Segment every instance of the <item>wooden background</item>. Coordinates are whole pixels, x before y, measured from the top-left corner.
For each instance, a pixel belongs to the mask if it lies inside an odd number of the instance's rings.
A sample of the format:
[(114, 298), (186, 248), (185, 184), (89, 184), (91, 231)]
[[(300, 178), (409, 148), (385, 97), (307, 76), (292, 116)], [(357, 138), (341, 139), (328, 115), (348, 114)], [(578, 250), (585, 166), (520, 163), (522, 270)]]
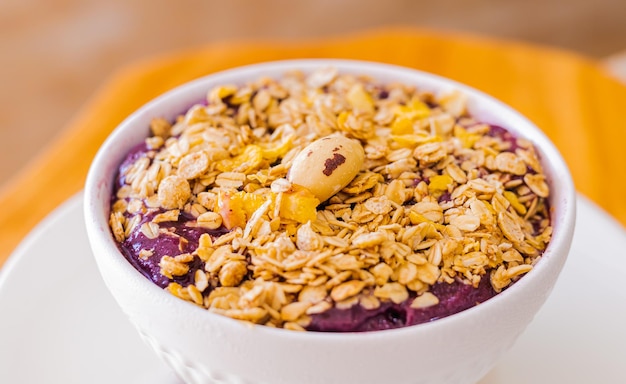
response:
[(161, 53), (200, 46), (211, 42), (250, 39), (293, 39), (341, 34), (379, 26), (404, 25), (466, 32), (559, 47), (596, 58), (601, 58), (626, 49), (626, 0), (508, 0), (441, 0), (437, 1), (385, 0), (235, 0), (231, 1), (195, 0), (0, 0), (0, 160), (0, 188), (30, 160), (67, 125), (73, 115), (112, 73), (132, 61)]

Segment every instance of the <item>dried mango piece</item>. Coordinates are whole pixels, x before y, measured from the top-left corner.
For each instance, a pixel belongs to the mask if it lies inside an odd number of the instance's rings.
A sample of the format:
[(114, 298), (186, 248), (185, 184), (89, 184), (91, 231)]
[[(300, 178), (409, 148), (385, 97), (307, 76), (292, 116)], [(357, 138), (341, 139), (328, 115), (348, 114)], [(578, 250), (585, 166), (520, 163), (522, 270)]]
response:
[(431, 222), (431, 220), (427, 219), (424, 215), (420, 214), (413, 210), (411, 210), (408, 215), (410, 222), (414, 225), (426, 222)]
[(242, 205), (243, 203), (243, 209), (247, 216), (245, 217), (249, 218), (266, 200), (266, 198), (260, 194), (248, 193), (242, 191), (237, 193), (237, 194), (241, 195)]
[(319, 199), (312, 193), (308, 189), (294, 185), (293, 190), (288, 193), (283, 193), (280, 205), (280, 216), (287, 219), (294, 220), (300, 223), (305, 223), (309, 221), (315, 221), (317, 216), (317, 207), (320, 203)]
[(236, 227), (245, 227), (248, 220), (252, 215), (267, 199), (267, 198), (261, 195), (242, 191), (237, 192), (221, 191), (216, 202), (216, 210), (222, 218), (224, 226), (229, 229)]
[(415, 119), (419, 119), (424, 118), (430, 116), (431, 111), (427, 104), (416, 98), (414, 98), (406, 105), (409, 109), (409, 113), (411, 117)]
[(226, 191), (220, 191), (216, 203), (216, 210), (222, 218), (222, 223), (227, 229), (231, 229), (235, 227), (239, 227), (244, 228), (246, 224), (246, 213), (244, 209), (244, 203), (240, 193), (233, 193)]
[(526, 207), (522, 204), (519, 201), (516, 194), (510, 191), (505, 191), (504, 190), (503, 195), (511, 204), (516, 211), (521, 215), (525, 215), (527, 211)]
[(453, 179), (449, 175), (443, 174), (445, 175), (440, 175), (434, 176), (430, 178), (430, 182), (428, 188), (430, 192), (444, 192), (448, 190), (448, 185), (453, 184)]
[(259, 167), (263, 161), (263, 151), (261, 147), (257, 145), (247, 145), (244, 150), (244, 152), (239, 155), (229, 159), (220, 160), (216, 165), (216, 167), (219, 171), (226, 172), (236, 171), (238, 172), (249, 173)]
[(278, 143), (273, 143), (261, 144), (261, 149), (262, 157), (267, 160), (271, 163), (275, 162), (278, 158), (283, 157), (292, 147), (294, 135), (290, 135)]
[(393, 135), (405, 135), (414, 133), (413, 124), (413, 120), (404, 116), (400, 116), (395, 119), (391, 125), (391, 131)]
[(412, 134), (414, 131), (414, 123), (430, 115), (430, 110), (428, 106), (418, 99), (413, 99), (406, 105), (402, 106), (398, 106), (393, 110), (396, 117), (391, 125), (392, 133), (396, 135)]
[(414, 121), (430, 116), (430, 108), (424, 103), (418, 99), (412, 99), (407, 105), (401, 106), (397, 106), (394, 111), (395, 115), (399, 117), (404, 117), (410, 119)]
[(455, 125), (453, 130), (454, 136), (460, 140), (464, 148), (472, 148), (477, 141), (480, 137), (479, 135), (467, 132), (466, 129), (459, 125)]

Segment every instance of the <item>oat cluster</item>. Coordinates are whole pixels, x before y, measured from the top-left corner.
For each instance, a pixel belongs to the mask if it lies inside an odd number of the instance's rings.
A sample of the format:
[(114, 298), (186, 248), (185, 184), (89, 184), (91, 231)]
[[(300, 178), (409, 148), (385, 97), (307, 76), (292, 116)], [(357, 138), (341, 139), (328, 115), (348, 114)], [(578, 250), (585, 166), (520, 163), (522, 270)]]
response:
[[(162, 275), (170, 279), (168, 292), (214, 312), (259, 324), (296, 330), (306, 329), (313, 315), (335, 308), (349, 308), (355, 304), (374, 310), (384, 301), (409, 302), (412, 309), (436, 305), (439, 299), (429, 291), (432, 285), (460, 280), (475, 286), (485, 277), (498, 292), (532, 269), (550, 240), (551, 229), (546, 201), (550, 191), (532, 143), (473, 119), (467, 112), (463, 94), (435, 95), (405, 84), (381, 84), (370, 78), (339, 73), (331, 67), (308, 74), (290, 72), (278, 79), (263, 78), (247, 85), (222, 85), (208, 91), (207, 103), (194, 106), (172, 123), (156, 117), (151, 124), (152, 135), (146, 139), (147, 152), (123, 171), (124, 185), (118, 190), (109, 221), (116, 240), (123, 243), (134, 230), (151, 240), (174, 235), (171, 224), (185, 220), (184, 225), (204, 231), (194, 252), (171, 255), (156, 255), (154, 249), (141, 249), (139, 258), (157, 257)], [(357, 175), (327, 201), (320, 201), (309, 189), (290, 182), (288, 173), (294, 160), (304, 148), (318, 139), (338, 134), (359, 141), (366, 156)], [(312, 170), (309, 178), (323, 184), (324, 177)], [(186, 286), (176, 278), (190, 274), (194, 277)]]

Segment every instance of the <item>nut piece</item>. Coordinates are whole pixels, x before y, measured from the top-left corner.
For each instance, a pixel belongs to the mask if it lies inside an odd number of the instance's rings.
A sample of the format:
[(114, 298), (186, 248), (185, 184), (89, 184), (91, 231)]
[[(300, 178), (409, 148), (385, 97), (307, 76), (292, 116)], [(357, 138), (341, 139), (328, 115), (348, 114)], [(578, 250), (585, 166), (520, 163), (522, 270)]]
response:
[(172, 175), (163, 179), (159, 185), (158, 190), (158, 196), (161, 206), (166, 209), (182, 209), (191, 196), (191, 190), (187, 180), (178, 176)]
[(161, 268), (161, 274), (170, 278), (173, 276), (182, 276), (186, 274), (189, 270), (189, 265), (170, 256), (165, 255), (160, 259), (159, 265)]
[(171, 132), (172, 126), (166, 119), (162, 118), (154, 118), (150, 124), (150, 128), (153, 135), (165, 139), (169, 137)]
[(221, 269), (219, 275), (219, 279), (222, 286), (227, 287), (233, 287), (238, 285), (242, 280), (246, 274), (247, 270), (246, 263), (242, 261), (228, 261)]
[(309, 189), (319, 200), (323, 202), (338, 192), (350, 183), (360, 170), (364, 162), (365, 156), (363, 148), (359, 142), (340, 135), (332, 135), (320, 139), (305, 147), (295, 158), (288, 175), (289, 181)]

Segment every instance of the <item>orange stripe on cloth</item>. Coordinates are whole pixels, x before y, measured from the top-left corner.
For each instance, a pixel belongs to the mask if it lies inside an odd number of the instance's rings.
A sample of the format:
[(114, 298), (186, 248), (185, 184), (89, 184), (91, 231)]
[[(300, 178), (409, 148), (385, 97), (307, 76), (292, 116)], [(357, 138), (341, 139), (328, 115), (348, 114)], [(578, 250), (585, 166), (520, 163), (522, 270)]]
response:
[(546, 132), (560, 150), (570, 167), (578, 190), (593, 200), (626, 225), (626, 119), (626, 88), (602, 70), (597, 63), (571, 53), (519, 43), (406, 28), (387, 28), (339, 37), (301, 41), (277, 41), (224, 42), (155, 58), (131, 65), (108, 80), (53, 143), (0, 192), (0, 266), (29, 230), (55, 207), (82, 188), (90, 161), (105, 138), (126, 116), (146, 102), (173, 87), (195, 78), (228, 68), (265, 61), (299, 58), (349, 58), (397, 64), (439, 74), (473, 86), (506, 102), (527, 116)]

